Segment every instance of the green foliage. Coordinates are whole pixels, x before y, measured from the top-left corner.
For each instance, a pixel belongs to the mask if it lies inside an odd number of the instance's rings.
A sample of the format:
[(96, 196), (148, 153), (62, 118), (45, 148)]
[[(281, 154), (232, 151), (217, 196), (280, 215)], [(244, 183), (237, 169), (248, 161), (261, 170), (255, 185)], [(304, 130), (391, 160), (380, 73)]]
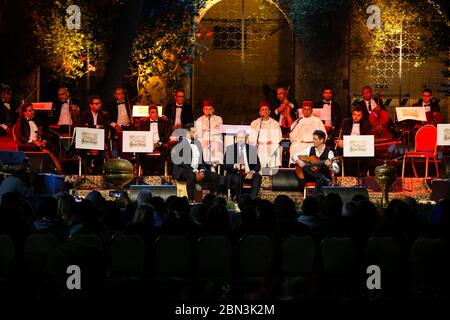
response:
[(199, 14), (200, 9), (204, 7), (205, 2), (198, 0), (174, 0), (168, 1), (162, 0), (155, 2), (142, 23), (139, 31), (134, 41), (131, 58), (131, 75), (138, 78), (138, 88), (143, 88), (149, 84), (152, 77), (158, 77), (166, 80), (170, 84), (177, 83), (184, 77), (190, 74), (192, 62), (195, 56), (198, 56), (205, 47), (198, 42), (198, 38), (202, 36), (198, 25), (195, 21)]
[(33, 8), (31, 13), (34, 37), (37, 44), (38, 54), (37, 61), (51, 72), (51, 76), (59, 80), (68, 79), (79, 79), (90, 70), (100, 76), (104, 71), (104, 67), (108, 58), (109, 40), (111, 33), (111, 25), (115, 16), (114, 11), (119, 4), (112, 0), (95, 1), (81, 0), (76, 3), (81, 9), (81, 30), (71, 30), (67, 28), (66, 21), (69, 16), (66, 12), (67, 7), (74, 2), (66, 0), (55, 1), (47, 0), (33, 1)]

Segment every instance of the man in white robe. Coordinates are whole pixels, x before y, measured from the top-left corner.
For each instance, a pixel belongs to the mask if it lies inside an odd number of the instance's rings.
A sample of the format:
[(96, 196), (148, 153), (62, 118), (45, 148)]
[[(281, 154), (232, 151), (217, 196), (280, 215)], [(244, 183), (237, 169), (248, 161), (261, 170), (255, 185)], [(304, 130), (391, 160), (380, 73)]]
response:
[(207, 164), (211, 164), (215, 165), (223, 163), (223, 148), (224, 150), (222, 131), (223, 121), (221, 117), (214, 114), (214, 107), (212, 101), (206, 99), (203, 103), (203, 111), (204, 115), (198, 118), (195, 123), (196, 135), (202, 146), (204, 160)]
[(277, 121), (270, 117), (270, 108), (269, 103), (263, 102), (260, 105), (259, 116), (261, 117), (251, 122), (251, 128), (249, 140), (249, 143), (257, 146), (258, 154), (262, 168), (271, 168), (280, 167), (282, 163), (282, 149), (280, 145), (282, 138), (282, 133), (280, 125)]
[(303, 118), (296, 120), (291, 126), (291, 131), (289, 137), (291, 142), (290, 149), (290, 163), (293, 163), (292, 157), (296, 153), (309, 147), (313, 146), (313, 132), (317, 130), (321, 131), (326, 132), (325, 126), (322, 121), (318, 118), (312, 115), (313, 105), (312, 101), (303, 101), (302, 105), (302, 109)]

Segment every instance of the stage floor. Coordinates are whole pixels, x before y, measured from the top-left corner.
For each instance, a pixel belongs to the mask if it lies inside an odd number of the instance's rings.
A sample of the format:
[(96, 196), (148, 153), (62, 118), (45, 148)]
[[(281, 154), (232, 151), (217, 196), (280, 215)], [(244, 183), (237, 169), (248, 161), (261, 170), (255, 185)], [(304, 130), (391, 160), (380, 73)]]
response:
[[(402, 199), (406, 197), (413, 197), (419, 202), (431, 202), (431, 191), (430, 184), (432, 179), (416, 178), (397, 178), (391, 189), (389, 196), (390, 199)], [(337, 177), (335, 180), (335, 186), (348, 187), (353, 187), (358, 185), (367, 187), (368, 193), (371, 201), (378, 205), (381, 203), (382, 194), (380, 186), (374, 177), (366, 177), (360, 178), (359, 185), (356, 177)], [(92, 190), (97, 190), (108, 200), (116, 199), (108, 193), (113, 190), (111, 187), (106, 186), (102, 176), (87, 176), (87, 180), (71, 190), (72, 194), (77, 196), (84, 197)], [(303, 201), (303, 190), (281, 191), (272, 191), (272, 180), (270, 176), (263, 176), (259, 197), (272, 201), (279, 195), (286, 195), (292, 198), (299, 206)], [(138, 184), (143, 185), (175, 185), (176, 181), (169, 176), (144, 176), (139, 181), (139, 184), (135, 179), (130, 185)], [(67, 176), (66, 181), (73, 181), (76, 186), (78, 176)], [(125, 189), (130, 188), (127, 185)]]

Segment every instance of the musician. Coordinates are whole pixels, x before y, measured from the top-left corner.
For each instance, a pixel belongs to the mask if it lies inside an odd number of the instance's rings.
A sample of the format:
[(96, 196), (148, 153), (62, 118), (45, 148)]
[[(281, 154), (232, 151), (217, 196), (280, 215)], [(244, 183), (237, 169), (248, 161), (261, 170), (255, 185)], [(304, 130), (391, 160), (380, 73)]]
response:
[(59, 161), (53, 152), (54, 148), (45, 138), (46, 138), (43, 133), (43, 129), (40, 121), (35, 116), (35, 112), (31, 103), (26, 102), (20, 106), (21, 115), (18, 119), (14, 127), (14, 138), (20, 151), (43, 151), (48, 153), (56, 168), (58, 173), (62, 174), (63, 170)]
[[(139, 122), (138, 131), (148, 131), (152, 132), (153, 136), (153, 150), (160, 152), (160, 157), (158, 158), (157, 171), (159, 171), (159, 174), (163, 174), (165, 170), (164, 166), (168, 156), (168, 149), (169, 151), (168, 143), (170, 132), (170, 126), (169, 122), (166, 117), (158, 117), (158, 110), (157, 105), (153, 104), (149, 106), (149, 118), (144, 118), (146, 119)], [(150, 167), (148, 161), (145, 161), (144, 166), (146, 171)]]
[(203, 103), (203, 115), (197, 119), (195, 123), (197, 138), (202, 145), (204, 158), (207, 164), (213, 164), (213, 169), (218, 164), (222, 164), (223, 160), (223, 142), (222, 129), (223, 121), (221, 117), (214, 114), (214, 108), (212, 100), (205, 100)]
[(283, 87), (278, 87), (276, 91), (276, 105), (271, 108), (274, 120), (278, 121), (281, 126), (283, 122), (283, 116), (284, 118), (288, 112), (294, 121), (296, 118), (297, 108), (296, 103), (289, 100), (287, 89)]
[(425, 107), (427, 119), (427, 123), (431, 124), (435, 124), (443, 122), (442, 121), (442, 116), (440, 112), (440, 109), (439, 102), (433, 97), (432, 90), (427, 88), (423, 90), (422, 97), (417, 103), (412, 106), (418, 106)]
[[(363, 118), (363, 111), (360, 105), (353, 106), (352, 114), (351, 118), (346, 118), (342, 120), (341, 127), (337, 143), (336, 154), (343, 156), (343, 135), (372, 135), (372, 130), (369, 122)], [(344, 161), (345, 171), (347, 176), (363, 176), (367, 172), (368, 168), (367, 161), (364, 159), (352, 158), (354, 159), (345, 158)], [(359, 163), (354, 162), (359, 160)]]
[(188, 199), (193, 202), (194, 198), (194, 194), (196, 183), (204, 181), (210, 183), (210, 189), (211, 193), (218, 193), (219, 189), (219, 177), (216, 173), (209, 170), (209, 166), (205, 164), (202, 154), (202, 147), (200, 142), (195, 139), (196, 133), (194, 124), (187, 124), (185, 127), (186, 131), (186, 135), (181, 142), (172, 148), (171, 153), (171, 158), (174, 164), (173, 173), (173, 177), (175, 180), (186, 181), (187, 187)]
[(249, 143), (257, 146), (259, 160), (261, 161), (261, 167), (272, 168), (281, 166), (282, 158), (280, 143), (282, 139), (282, 133), (280, 125), (277, 121), (270, 117), (270, 107), (269, 103), (264, 101), (260, 103), (259, 113), (260, 117), (250, 123), (251, 131), (249, 139)]
[[(332, 161), (334, 154), (330, 148), (325, 145), (326, 133), (321, 130), (315, 130), (313, 133), (313, 145), (297, 152), (293, 154), (292, 160), (301, 168), (306, 180), (313, 181), (316, 183), (316, 192), (322, 187), (330, 184), (332, 177), (332, 172), (336, 174), (340, 171), (339, 166), (335, 161)], [(317, 171), (313, 170), (312, 166), (300, 159), (298, 159), (303, 156), (316, 157), (321, 161), (325, 162), (320, 165)]]
[[(81, 118), (81, 126), (85, 127), (101, 129), (105, 129), (105, 150), (109, 150), (108, 149), (106, 141), (108, 140), (108, 130), (110, 127), (110, 121), (108, 113), (102, 110), (102, 103), (100, 97), (96, 95), (94, 95), (89, 98), (89, 109), (82, 113)], [(105, 155), (104, 151), (91, 150), (89, 153), (90, 158), (89, 165), (87, 167), (88, 174), (101, 173), (101, 166), (104, 161)]]
[(187, 123), (194, 123), (194, 118), (193, 111), (191, 105), (185, 102), (185, 93), (183, 89), (177, 89), (174, 94), (174, 102), (167, 105), (164, 111), (164, 113), (169, 120), (171, 121), (171, 125), (175, 128), (180, 128), (184, 127)]
[(131, 110), (131, 106), (126, 96), (125, 90), (121, 87), (117, 87), (114, 91), (114, 99), (105, 106), (105, 111), (108, 112), (110, 120), (110, 126), (115, 133), (121, 133), (125, 129), (131, 126), (131, 119), (132, 114)]
[(17, 106), (12, 100), (12, 89), (8, 86), (4, 86), (1, 91), (0, 104), (0, 135), (5, 135), (11, 131), (13, 126), (17, 119)]
[(245, 131), (241, 130), (236, 133), (236, 143), (227, 147), (224, 158), (224, 167), (227, 172), (226, 177), (226, 181), (227, 189), (231, 189), (232, 193), (238, 200), (240, 197), (244, 181), (249, 181), (252, 187), (250, 195), (254, 199), (256, 199), (260, 188), (262, 177), (258, 172), (260, 171), (261, 167), (256, 146), (247, 144), (246, 141), (247, 135)]
[(369, 86), (364, 86), (362, 89), (362, 93), (363, 99), (356, 102), (354, 105), (360, 105), (363, 111), (363, 118), (368, 121), (370, 113), (376, 108), (379, 103), (380, 108), (385, 111), (386, 110), (383, 104), (383, 102), (381, 98), (377, 98), (377, 102), (373, 97), (372, 92), (372, 88)]
[(318, 118), (312, 115), (313, 107), (312, 101), (303, 101), (301, 110), (303, 114), (303, 118), (299, 118), (293, 123), (291, 127), (291, 131), (289, 137), (291, 142), (290, 151), (290, 158), (292, 162), (293, 155), (299, 152), (304, 149), (313, 145), (313, 133), (317, 130), (321, 131), (326, 132), (325, 126), (322, 121)]
[(331, 87), (325, 87), (322, 91), (322, 101), (317, 102), (314, 104), (316, 109), (321, 109), (321, 119), (324, 123), (325, 128), (328, 136), (336, 136), (339, 131), (339, 127), (341, 120), (341, 113), (339, 104), (333, 99), (333, 95), (334, 95), (333, 91)]
[(76, 127), (80, 125), (80, 116), (81, 112), (80, 105), (77, 101), (72, 98), (69, 91), (67, 87), (60, 87), (58, 90), (58, 101), (54, 103), (53, 102), (51, 116), (48, 123), (52, 126), (57, 126), (57, 130), (61, 133), (69, 133), (69, 129)]

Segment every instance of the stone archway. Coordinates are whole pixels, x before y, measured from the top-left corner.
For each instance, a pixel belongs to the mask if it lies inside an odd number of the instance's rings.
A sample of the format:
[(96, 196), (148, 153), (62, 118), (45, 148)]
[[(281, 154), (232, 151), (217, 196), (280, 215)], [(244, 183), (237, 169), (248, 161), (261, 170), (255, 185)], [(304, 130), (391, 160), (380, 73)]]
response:
[(259, 102), (265, 99), (262, 88), (264, 84), (270, 86), (273, 90), (279, 85), (291, 85), (291, 94), (294, 94), (295, 47), (293, 34), (290, 21), (274, 0), (209, 0), (200, 15), (200, 28), (203, 35), (209, 33), (209, 37), (202, 36), (201, 42), (209, 48), (202, 59), (197, 58), (194, 63), (194, 69), (192, 87), (193, 100), (196, 116), (201, 115), (201, 102), (205, 99), (212, 99), (216, 106), (216, 114), (223, 117), (225, 124), (249, 124), (251, 120), (257, 117)]

